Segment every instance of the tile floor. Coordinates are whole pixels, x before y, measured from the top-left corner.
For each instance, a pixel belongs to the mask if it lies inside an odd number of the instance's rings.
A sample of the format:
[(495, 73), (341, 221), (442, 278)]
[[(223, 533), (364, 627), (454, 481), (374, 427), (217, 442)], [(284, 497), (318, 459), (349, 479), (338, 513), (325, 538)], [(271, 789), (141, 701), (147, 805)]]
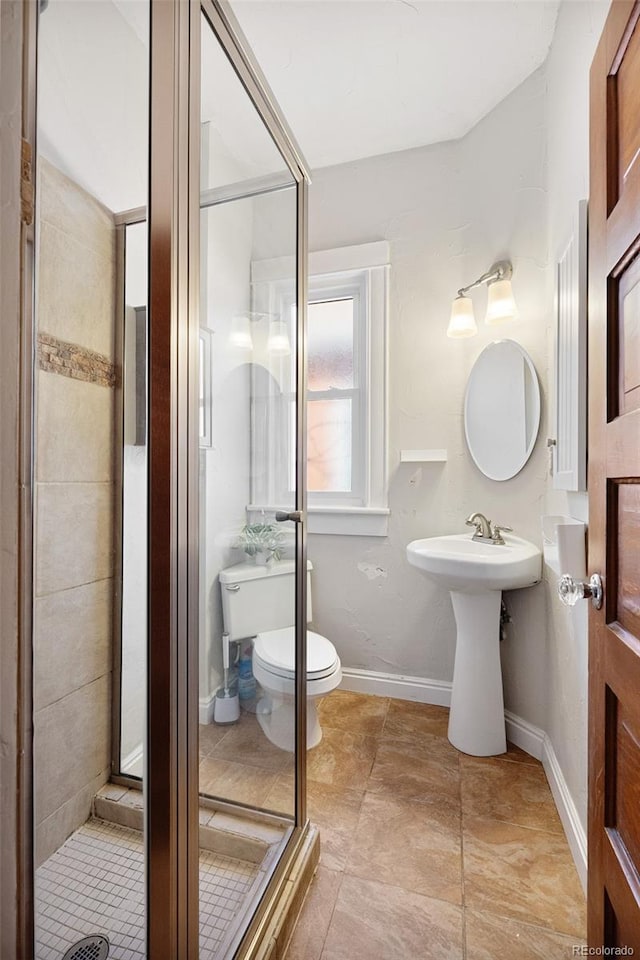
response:
[[(100, 820), (89, 820), (68, 839), (38, 870), (36, 876), (36, 960), (59, 960), (71, 945), (84, 937), (96, 934), (106, 935), (111, 942), (110, 960), (145, 960), (144, 876), (143, 836), (141, 832)], [(203, 850), (200, 854), (200, 957), (204, 960), (212, 960), (232, 921), (242, 906), (259, 871), (257, 864), (229, 858)]]
[[(584, 897), (541, 764), (512, 745), (504, 757), (481, 759), (459, 754), (446, 739), (448, 711), (444, 708), (336, 691), (320, 704), (323, 741), (308, 756), (308, 812), (321, 831), (322, 859), (285, 960), (569, 960), (585, 935)], [(230, 727), (206, 725), (200, 729), (200, 787), (203, 792), (285, 813), (291, 812), (293, 801), (293, 758), (269, 745), (252, 715), (243, 713), (239, 723)], [(112, 951), (115, 960), (139, 960), (141, 953), (123, 944), (121, 952)], [(43, 940), (37, 956), (41, 960), (58, 957)], [(216, 944), (214, 930), (203, 957), (211, 956)], [(132, 910), (126, 901), (108, 909)], [(126, 916), (121, 927), (126, 937)]]
[[(274, 746), (266, 737), (253, 714), (243, 710), (237, 723), (230, 725), (200, 725), (200, 793), (217, 798), (238, 802), (292, 816), (295, 808), (293, 786), (294, 756)], [(277, 795), (278, 805), (274, 808), (269, 799), (271, 793), (278, 782), (287, 777), (290, 784), (290, 791), (279, 790)]]
[[(242, 710), (239, 721), (231, 725), (200, 724), (200, 792), (211, 797), (261, 808), (265, 807), (268, 794), (274, 786), (279, 775), (294, 771), (294, 760), (291, 754), (282, 751), (269, 742), (259, 726), (255, 714)], [(281, 804), (277, 812), (293, 817), (295, 807), (293, 792), (286, 798), (280, 790), (279, 799)], [(139, 759), (126, 770), (135, 777), (142, 777), (143, 760)]]
[[(541, 764), (512, 745), (504, 757), (481, 759), (459, 754), (446, 739), (448, 711), (444, 708), (336, 691), (320, 704), (323, 741), (308, 757), (309, 814), (321, 831), (321, 861), (285, 960), (569, 960), (585, 935), (585, 901)], [(291, 790), (290, 777), (281, 773), (266, 797), (267, 804), (277, 805)]]

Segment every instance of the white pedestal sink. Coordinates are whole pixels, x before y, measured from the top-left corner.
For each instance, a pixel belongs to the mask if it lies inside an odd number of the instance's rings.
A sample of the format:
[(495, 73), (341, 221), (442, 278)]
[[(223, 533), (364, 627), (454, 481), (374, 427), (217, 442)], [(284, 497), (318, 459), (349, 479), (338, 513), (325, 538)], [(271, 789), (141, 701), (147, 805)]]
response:
[(465, 753), (478, 756), (495, 755), (506, 752), (506, 741), (499, 641), (500, 612), (502, 591), (523, 588), (533, 585), (541, 580), (542, 559), (540, 550), (530, 542), (512, 535), (505, 535), (503, 544), (475, 541), (468, 534), (430, 538), (414, 541), (407, 546), (408, 561), (433, 581), (449, 589), (457, 626), (457, 639), (448, 736), (452, 744)]

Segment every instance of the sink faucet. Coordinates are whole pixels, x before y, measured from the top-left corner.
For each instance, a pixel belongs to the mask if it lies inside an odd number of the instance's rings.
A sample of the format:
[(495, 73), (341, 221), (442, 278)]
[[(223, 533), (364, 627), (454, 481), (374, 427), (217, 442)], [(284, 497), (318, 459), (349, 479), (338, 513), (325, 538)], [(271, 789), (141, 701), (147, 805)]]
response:
[(482, 513), (476, 512), (467, 517), (466, 525), (475, 527), (475, 532), (472, 538), (474, 540), (480, 540), (491, 541), (492, 537), (491, 521), (486, 518)]
[(498, 545), (504, 545), (505, 542), (502, 536), (502, 532), (512, 532), (512, 528), (505, 526), (493, 525), (482, 513), (476, 512), (468, 517), (466, 521), (467, 525), (475, 527), (475, 532), (472, 537), (472, 540), (492, 543)]

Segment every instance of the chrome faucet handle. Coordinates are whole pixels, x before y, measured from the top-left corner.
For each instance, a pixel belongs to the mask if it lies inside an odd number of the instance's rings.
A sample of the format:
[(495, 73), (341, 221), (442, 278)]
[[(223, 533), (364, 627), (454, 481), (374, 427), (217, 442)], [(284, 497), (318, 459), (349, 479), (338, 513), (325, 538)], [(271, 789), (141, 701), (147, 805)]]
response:
[(513, 528), (509, 526), (503, 525), (493, 524), (492, 529), (493, 533), (509, 532), (513, 532)]
[(504, 544), (504, 540), (501, 533), (507, 532), (508, 533), (513, 532), (513, 528), (507, 526), (495, 524), (496, 525), (491, 525), (491, 537), (492, 541), (498, 544)]

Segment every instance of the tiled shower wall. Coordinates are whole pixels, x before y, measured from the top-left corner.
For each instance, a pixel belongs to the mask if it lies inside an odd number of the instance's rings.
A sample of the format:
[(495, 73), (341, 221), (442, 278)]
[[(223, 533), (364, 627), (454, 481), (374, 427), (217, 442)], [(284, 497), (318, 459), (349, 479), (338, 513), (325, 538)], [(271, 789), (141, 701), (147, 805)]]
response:
[(35, 645), (35, 802), (37, 863), (42, 862), (89, 816), (92, 797), (109, 776), (111, 709), (113, 552), (112, 540), (113, 492), (115, 230), (110, 212), (41, 157), (38, 184), (38, 240), (36, 404)]

